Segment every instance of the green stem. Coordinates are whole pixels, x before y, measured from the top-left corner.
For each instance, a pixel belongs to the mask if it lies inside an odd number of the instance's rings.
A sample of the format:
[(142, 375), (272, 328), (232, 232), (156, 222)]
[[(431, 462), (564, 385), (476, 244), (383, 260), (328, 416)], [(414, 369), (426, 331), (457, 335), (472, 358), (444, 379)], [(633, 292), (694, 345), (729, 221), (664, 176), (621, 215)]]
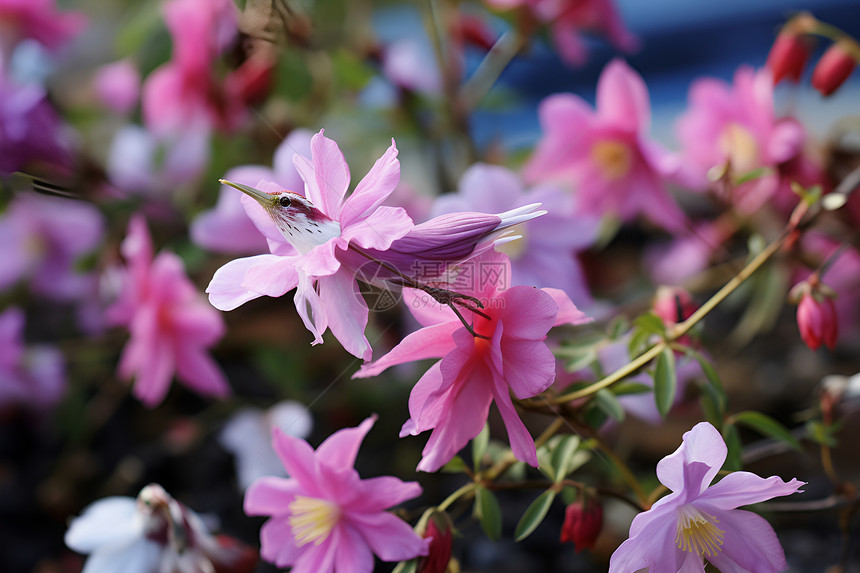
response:
[(464, 495), (471, 492), (475, 489), (476, 485), (474, 482), (470, 482), (461, 487), (451, 494), (437, 506), (439, 511), (444, 511), (454, 503), (458, 499)]

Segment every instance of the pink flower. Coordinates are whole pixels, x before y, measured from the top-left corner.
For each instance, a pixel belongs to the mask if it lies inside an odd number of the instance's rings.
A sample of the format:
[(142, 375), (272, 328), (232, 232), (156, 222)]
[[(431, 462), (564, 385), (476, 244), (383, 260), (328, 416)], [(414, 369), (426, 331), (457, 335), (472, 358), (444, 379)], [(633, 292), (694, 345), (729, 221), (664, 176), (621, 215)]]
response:
[(650, 121), (650, 106), (647, 88), (642, 78), (622, 60), (612, 60), (604, 70), (597, 85), (597, 105), (594, 111), (580, 97), (570, 94), (556, 94), (540, 103), (539, 114), (544, 136), (522, 173), (528, 182), (560, 180), (574, 184), (577, 194), (577, 208), (582, 214), (599, 216), (612, 214), (628, 222), (641, 213), (656, 223), (671, 231), (679, 231), (686, 219), (665, 188), (665, 179), (679, 175), (680, 162), (646, 136)]
[(503, 167), (483, 164), (476, 164), (467, 169), (460, 181), (458, 193), (443, 195), (436, 200), (433, 213), (438, 214), (462, 211), (496, 212), (539, 202), (548, 212), (539, 219), (520, 224), (513, 231), (523, 238), (501, 244), (496, 248), (510, 257), (512, 270), (512, 284), (562, 289), (572, 299), (583, 305), (591, 303), (591, 297), (577, 253), (591, 246), (596, 240), (598, 221), (590, 217), (574, 215), (570, 196), (560, 188), (545, 185), (526, 191), (520, 178), (513, 172)]
[(179, 379), (196, 391), (207, 396), (224, 397), (230, 392), (224, 375), (206, 351), (222, 337), (225, 328), (221, 316), (202, 300), (197, 289), (186, 276), (181, 259), (171, 252), (161, 252), (153, 259), (153, 250), (145, 219), (138, 215), (130, 220), (128, 235), (120, 247), (127, 264), (119, 297), (106, 311), (109, 323), (129, 328), (131, 337), (122, 354), (118, 370), (119, 376), (128, 379), (135, 378), (133, 394), (146, 405), (152, 407), (161, 402), (167, 393), (174, 371)]
[(704, 572), (704, 558), (720, 571), (753, 571), (757, 573), (774, 573), (784, 570), (786, 564), (783, 550), (773, 530), (764, 519), (753, 513), (736, 509), (740, 506), (756, 503), (797, 492), (804, 483), (796, 479), (786, 482), (775, 476), (764, 479), (748, 472), (733, 472), (714, 485), (710, 485), (726, 459), (727, 448), (718, 431), (709, 423), (701, 422), (683, 436), (682, 445), (672, 454), (662, 459), (657, 466), (657, 477), (672, 493), (656, 502), (651, 509), (636, 516), (630, 528), (630, 537), (612, 554), (609, 573), (631, 573), (642, 570), (654, 572)]
[(835, 346), (838, 335), (838, 321), (835, 307), (832, 299), (826, 296), (806, 292), (800, 299), (797, 309), (797, 322), (801, 337), (806, 345), (813, 350), (817, 350), (823, 342), (831, 351)]
[(603, 508), (599, 500), (585, 495), (584, 499), (575, 501), (566, 507), (565, 516), (560, 537), (562, 543), (573, 542), (577, 553), (585, 549), (592, 549), (601, 531), (603, 522)]
[(292, 573), (329, 573), (345, 571), (368, 573), (374, 569), (374, 554), (384, 561), (401, 561), (428, 554), (428, 542), (417, 535), (408, 524), (385, 510), (420, 494), (422, 488), (415, 482), (406, 483), (394, 477), (386, 476), (362, 480), (353, 466), (361, 443), (375, 421), (375, 416), (365, 420), (356, 428), (343, 429), (331, 435), (315, 451), (302, 440), (274, 430), (274, 447), (291, 478), (268, 477), (259, 479), (247, 490), (244, 505), (246, 514), (271, 516), (261, 530), (261, 556), (279, 567), (293, 566)]
[[(223, 253), (257, 253), (267, 249), (267, 241), (246, 213), (246, 208), (262, 213), (262, 208), (253, 202), (243, 207), (242, 195), (229, 187), (223, 185), (215, 208), (200, 213), (191, 223), (190, 232), (192, 241), (207, 249)], [(304, 129), (294, 129), (275, 150), (272, 168), (255, 165), (238, 166), (225, 173), (224, 179), (255, 187), (262, 179), (276, 183), (283, 189), (304, 193), (304, 184), (295, 167), (292, 159), (295, 153), (309, 158), (312, 133)], [(273, 221), (268, 221), (270, 228), (277, 234)], [(261, 224), (266, 224), (266, 219), (262, 216), (257, 220)]]
[(23, 342), (24, 314), (19, 308), (11, 307), (0, 313), (0, 409), (18, 406), (22, 406), (39, 410), (51, 406), (60, 400), (65, 390), (64, 360), (62, 354), (55, 348), (45, 345), (25, 347)]
[(94, 85), (96, 95), (101, 102), (116, 113), (123, 114), (129, 113), (137, 103), (140, 92), (140, 75), (134, 63), (130, 60), (120, 60), (101, 67), (95, 76)]
[(65, 43), (85, 26), (86, 20), (82, 14), (73, 12), (60, 12), (55, 10), (55, 0), (1, 0), (0, 5), (0, 57), (10, 57), (12, 50), (22, 39), (33, 39), (51, 50), (55, 50)]
[(486, 0), (488, 5), (501, 9), (508, 9), (519, 6), (528, 7), (540, 21), (552, 27), (552, 39), (561, 57), (566, 63), (579, 66), (586, 62), (586, 45), (582, 38), (582, 31), (596, 31), (605, 34), (614, 45), (624, 51), (631, 51), (637, 48), (638, 43), (636, 39), (624, 26), (612, 0)]
[(775, 201), (780, 208), (791, 208), (798, 201), (789, 186), (793, 179), (806, 186), (823, 182), (822, 172), (802, 154), (805, 133), (801, 125), (792, 118), (777, 119), (774, 111), (772, 78), (768, 70), (755, 71), (748, 67), (742, 67), (735, 73), (734, 84), (730, 86), (719, 80), (707, 78), (696, 81), (690, 91), (690, 107), (678, 122), (678, 134), (683, 146), (685, 163), (691, 167), (690, 177), (695, 186), (707, 186), (706, 174), (709, 169), (729, 163), (731, 171), (737, 177), (761, 168), (770, 169), (764, 175), (734, 187), (725, 199), (744, 213), (752, 213), (768, 202)]
[(549, 328), (563, 324), (579, 324), (589, 321), (561, 290), (518, 286), (506, 288), (511, 264), (503, 254), (489, 251), (461, 265), (461, 276), (454, 284), (457, 291), (474, 296), (484, 303), (483, 311), (490, 319), (473, 314), (472, 328), (480, 337), (473, 336), (449, 308), (442, 307), (422, 293), (411, 290), (404, 291), (411, 312), (424, 327), (408, 336), (386, 355), (360, 369), (354, 377), (372, 377), (394, 365), (429, 358), (442, 358), (425, 373), (413, 389), (409, 402), (411, 418), (402, 426), (401, 437), (433, 429), (418, 467), (421, 471), (437, 471), (484, 428), (491, 403), (495, 401), (504, 421), (514, 454), (519, 459), (537, 467), (536, 452), (532, 438), (517, 415), (510, 394), (522, 399), (535, 396), (550, 386), (555, 378), (555, 359), (545, 342)]

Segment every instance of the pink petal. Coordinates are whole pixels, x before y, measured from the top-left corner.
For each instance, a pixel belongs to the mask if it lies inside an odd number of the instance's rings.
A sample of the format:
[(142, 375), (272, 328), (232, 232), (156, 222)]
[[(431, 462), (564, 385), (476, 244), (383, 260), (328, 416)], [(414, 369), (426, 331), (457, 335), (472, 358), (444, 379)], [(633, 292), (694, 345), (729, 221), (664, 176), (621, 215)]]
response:
[(419, 496), (422, 492), (421, 486), (416, 482), (404, 482), (398, 478), (391, 476), (382, 476), (361, 480), (357, 486), (358, 490), (357, 494), (348, 508), (350, 512), (366, 513), (379, 512)]
[(540, 289), (552, 298), (558, 306), (559, 309), (553, 326), (559, 326), (563, 324), (578, 325), (593, 322), (594, 319), (585, 315), (586, 314), (577, 308), (566, 293), (558, 289), (550, 288)]
[(541, 126), (545, 134), (544, 138), (539, 142), (535, 152), (523, 169), (521, 174), (528, 183), (552, 178), (568, 168), (568, 158), (577, 157), (588, 142), (582, 134), (586, 133), (593, 119), (594, 113), (588, 104), (580, 98), (571, 94), (557, 94), (548, 97), (541, 102), (538, 109)]
[(406, 336), (403, 340), (388, 353), (375, 361), (364, 365), (354, 374), (352, 378), (365, 378), (377, 375), (392, 366), (409, 362), (431, 358), (440, 358), (446, 354), (453, 348), (454, 344), (451, 338), (452, 333), (462, 327), (459, 322), (449, 322), (423, 328)]
[[(442, 305), (428, 294), (418, 289), (404, 288), (402, 292), (403, 301), (413, 316), (421, 325), (426, 327), (442, 323), (451, 322), (459, 324), (459, 320), (451, 309), (446, 305)], [(418, 280), (422, 280), (419, 274)]]
[(148, 407), (153, 407), (161, 402), (167, 394), (174, 372), (174, 357), (170, 351), (169, 342), (163, 339), (156, 339), (154, 343), (153, 353), (145, 357), (146, 361), (138, 364), (132, 393)]
[(277, 477), (263, 477), (254, 481), (246, 490), (243, 509), (246, 515), (253, 516), (265, 515), (277, 516), (291, 513), (289, 507), (296, 495), (302, 492), (297, 480)]
[(364, 333), (368, 320), (369, 310), (365, 301), (352, 274), (344, 271), (329, 276), (319, 277), (318, 284), (320, 302), (323, 308), (327, 309), (328, 325), (332, 333), (347, 351), (351, 354), (365, 361), (371, 360), (372, 354), (372, 349)]
[(501, 307), (496, 314), (496, 319), (504, 323), (505, 327), (505, 338), (520, 340), (544, 340), (547, 333), (554, 324), (558, 313), (558, 306), (551, 295), (533, 287), (525, 286), (515, 286), (502, 293), (495, 302)]
[[(721, 571), (752, 571), (764, 573), (777, 573), (785, 570), (786, 566), (784, 551), (773, 529), (765, 519), (751, 512), (739, 510), (717, 511), (713, 513), (719, 520), (719, 528), (724, 530), (723, 547), (716, 555), (707, 559)], [(709, 507), (702, 504), (703, 510)]]
[(309, 129), (298, 128), (292, 130), (276, 149), (273, 158), (273, 168), (276, 175), (276, 180), (286, 189), (304, 195), (304, 184), (293, 163), (293, 155), (300, 155), (306, 158), (311, 158), (311, 142), (313, 134)]
[(336, 237), (322, 244), (315, 247), (308, 253), (296, 259), (296, 267), (303, 273), (311, 277), (320, 277), (334, 274), (342, 267), (340, 262), (335, 254), (335, 250), (344, 250), (348, 247), (346, 241), (341, 237)]
[(769, 143), (768, 141), (767, 156), (775, 163), (782, 163), (791, 159), (800, 153), (802, 149), (805, 137), (805, 133), (803, 128), (797, 121), (787, 118), (775, 124)]
[(340, 219), (341, 224), (345, 229), (358, 220), (368, 216), (385, 201), (398, 185), (400, 178), (400, 165), (397, 157), (398, 151), (392, 138), (392, 144), (381, 158), (376, 161), (374, 165), (364, 178), (360, 181), (355, 190), (343, 204)]
[(599, 119), (630, 132), (645, 132), (649, 129), (650, 119), (650, 102), (647, 88), (641, 76), (622, 60), (616, 58), (606, 66), (600, 76), (597, 87), (596, 106)]
[(374, 560), (372, 551), (362, 536), (365, 531), (360, 531), (351, 524), (342, 522), (338, 527), (339, 535), (336, 551), (332, 551), (335, 555), (335, 572), (340, 573), (367, 573), (372, 571), (374, 567)]
[(308, 495), (315, 495), (318, 489), (317, 484), (316, 460), (314, 451), (308, 443), (301, 439), (286, 434), (276, 427), (273, 431), (273, 448), (290, 476), (298, 483), (302, 491)]
[(295, 265), (296, 258), (271, 255), (260, 255), (252, 258), (256, 264), (249, 266), (240, 286), (249, 291), (272, 297), (280, 297), (297, 286), (299, 280)]
[(227, 397), (231, 392), (230, 388), (224, 375), (204, 348), (200, 347), (192, 341), (179, 342), (176, 357), (177, 376), (188, 386), (203, 395), (221, 398)]
[(357, 453), (365, 437), (375, 423), (377, 415), (366, 418), (358, 427), (342, 429), (329, 436), (317, 449), (316, 454), (321, 463), (335, 469), (350, 469), (354, 466)]
[(314, 283), (313, 279), (302, 273), (298, 274), (299, 281), (294, 298), (294, 302), (298, 313), (307, 329), (314, 335), (314, 340), (313, 344), (318, 344), (323, 342), (322, 335), (328, 327), (328, 323), (326, 313), (319, 296), (314, 287)]
[(382, 206), (365, 218), (348, 226), (344, 227), (341, 236), (348, 241), (366, 249), (377, 249), (383, 251), (389, 248), (393, 241), (401, 238), (411, 231), (414, 226), (413, 221), (402, 207), (396, 207)]
[(294, 164), (306, 185), (306, 196), (318, 209), (331, 218), (340, 221), (341, 204), (348, 187), (350, 179), (349, 169), (341, 151), (334, 141), (324, 136), (324, 129), (317, 134), (311, 140), (312, 163), (300, 155), (294, 155), (293, 160)]
[(699, 499), (722, 510), (729, 510), (742, 506), (761, 502), (775, 497), (788, 495), (798, 492), (805, 483), (793, 478), (789, 483), (776, 476), (762, 478), (755, 474), (749, 472), (737, 471), (726, 476), (719, 482), (702, 493)]
[(504, 380), (495, 379), (493, 386), (493, 394), (496, 405), (503, 419), (512, 450), (516, 458), (534, 467), (538, 466), (534, 441), (516, 411), (511, 399), (508, 386)]
[(293, 565), (303, 550), (295, 546), (292, 530), (286, 517), (274, 517), (266, 522), (262, 527), (260, 532), (261, 544), (260, 556), (267, 561), (274, 563), (279, 567), (287, 567)]
[[(621, 544), (612, 555), (610, 559), (609, 573), (630, 573), (641, 570), (647, 570), (653, 572), (676, 572), (685, 556), (677, 547), (674, 540), (677, 533), (677, 517), (676, 508), (672, 507), (670, 511), (665, 510), (658, 514), (651, 510), (638, 514), (631, 525), (630, 537)], [(634, 535), (634, 527), (642, 532)]]
[(201, 213), (193, 219), (190, 228), (190, 234), (193, 242), (209, 250), (225, 253), (247, 253), (264, 252), (268, 249), (266, 241), (242, 208), (241, 195), (238, 191), (223, 188), (220, 193), (216, 208)]
[(555, 379), (555, 357), (544, 342), (540, 341), (518, 340), (507, 340), (503, 338), (501, 344), (501, 359), (503, 363), (503, 372), (504, 380), (511, 391), (519, 399), (523, 399), (536, 396), (551, 386)]
[(360, 534), (364, 541), (380, 559), (387, 562), (408, 560), (420, 555), (427, 555), (429, 550), (429, 541), (422, 538), (403, 520), (388, 512), (379, 512), (366, 514), (349, 514), (349, 520)]
[(586, 63), (587, 53), (585, 45), (576, 26), (568, 25), (559, 21), (552, 27), (551, 31), (553, 43), (561, 58), (566, 64), (577, 66), (581, 66)]
[(342, 527), (335, 527), (330, 534), (320, 545), (310, 544), (305, 545), (300, 548), (300, 553), (290, 573), (335, 573), (335, 558), (343, 536)]
[[(516, 173), (504, 167), (490, 164), (477, 163), (469, 167), (463, 174), (458, 185), (459, 194), (463, 196), (468, 203), (468, 208), (457, 210), (462, 211), (473, 211), (491, 213), (498, 213), (518, 206), (524, 190), (523, 183)], [(436, 215), (452, 211), (433, 210)], [(451, 195), (444, 195), (439, 198), (443, 199)]]
[(227, 263), (216, 271), (206, 290), (209, 295), (209, 301), (216, 308), (223, 311), (233, 310), (248, 301), (262, 296), (260, 293), (248, 290), (242, 284), (249, 269), (254, 266), (260, 264), (261, 257), (276, 257), (272, 255), (260, 255), (255, 257), (236, 259)]
[(683, 435), (681, 446), (672, 454), (662, 459), (658, 464), (656, 469), (658, 480), (674, 492), (683, 491), (685, 485), (684, 480), (685, 466), (694, 462), (704, 463), (709, 469), (703, 474), (701, 484), (697, 491), (691, 492), (694, 496), (703, 492), (713, 480), (726, 459), (727, 448), (723, 439), (719, 432), (708, 422), (701, 422)]

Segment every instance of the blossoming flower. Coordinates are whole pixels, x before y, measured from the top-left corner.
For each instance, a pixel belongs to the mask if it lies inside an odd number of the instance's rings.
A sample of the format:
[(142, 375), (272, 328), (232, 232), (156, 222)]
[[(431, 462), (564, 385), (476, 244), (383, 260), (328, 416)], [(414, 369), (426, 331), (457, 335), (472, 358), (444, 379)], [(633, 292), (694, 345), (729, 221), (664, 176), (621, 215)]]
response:
[(647, 88), (642, 78), (623, 61), (614, 59), (604, 69), (598, 82), (596, 110), (591, 110), (586, 102), (573, 94), (556, 94), (545, 99), (539, 106), (539, 116), (544, 135), (523, 171), (526, 182), (565, 181), (575, 185), (578, 212), (598, 216), (613, 214), (626, 222), (641, 214), (670, 231), (679, 231), (686, 218), (665, 188), (666, 181), (680, 176), (680, 161), (646, 136), (650, 121), (650, 106)]
[(373, 553), (384, 561), (401, 561), (428, 554), (428, 540), (420, 538), (408, 524), (385, 510), (420, 494), (422, 488), (415, 482), (404, 482), (390, 475), (362, 480), (353, 466), (360, 444), (376, 420), (375, 416), (365, 420), (356, 428), (343, 429), (331, 435), (314, 451), (305, 441), (285, 434), (279, 430), (274, 430), (274, 447), (291, 478), (268, 477), (259, 479), (247, 490), (244, 505), (246, 514), (271, 516), (261, 530), (261, 556), (279, 567), (293, 566), (292, 573), (327, 573), (347, 571), (368, 573), (374, 569)]
[(11, 307), (0, 313), (0, 409), (18, 406), (28, 407), (37, 410), (53, 405), (60, 399), (65, 389), (64, 362), (62, 354), (55, 348), (45, 345), (38, 345), (27, 347), (23, 345), (24, 314), (19, 308)]
[(33, 39), (51, 50), (56, 50), (82, 29), (86, 21), (82, 14), (74, 12), (60, 12), (55, 9), (55, 0), (3, 0), (0, 4), (0, 58), (10, 56), (15, 45), (25, 39)]
[(225, 327), (220, 315), (201, 299), (196, 288), (185, 274), (182, 262), (174, 253), (161, 252), (154, 259), (151, 241), (144, 218), (138, 215), (130, 221), (128, 234), (120, 249), (127, 262), (119, 298), (106, 310), (108, 320), (114, 325), (127, 327), (132, 337), (123, 352), (118, 369), (120, 376), (127, 379), (135, 378), (133, 394), (148, 406), (154, 406), (161, 402), (167, 393), (174, 371), (185, 384), (204, 395), (222, 397), (230, 393), (226, 378), (206, 351), (223, 335)]
[(433, 213), (437, 214), (465, 211), (495, 212), (538, 202), (548, 212), (538, 220), (523, 223), (514, 229), (520, 239), (505, 243), (497, 248), (509, 256), (512, 269), (512, 284), (559, 288), (583, 306), (591, 301), (583, 270), (576, 256), (577, 252), (585, 249), (596, 241), (598, 222), (596, 218), (574, 215), (571, 197), (559, 187), (544, 184), (526, 191), (520, 178), (513, 172), (503, 167), (484, 164), (475, 164), (466, 170), (461, 179), (458, 193), (442, 195), (435, 201)]
[(489, 251), (461, 265), (463, 271), (461, 291), (484, 301), (483, 316), (476, 315), (471, 327), (478, 336), (473, 336), (449, 308), (442, 307), (422, 293), (409, 290), (403, 292), (411, 312), (424, 327), (409, 335), (387, 354), (359, 370), (354, 377), (372, 377), (394, 365), (429, 358), (443, 358), (425, 373), (413, 389), (409, 401), (410, 419), (402, 426), (401, 437), (433, 430), (417, 469), (425, 471), (437, 471), (484, 428), (491, 403), (495, 401), (504, 421), (513, 452), (519, 460), (538, 466), (534, 442), (516, 412), (510, 394), (522, 399), (535, 396), (550, 386), (555, 378), (555, 359), (545, 342), (547, 332), (554, 326), (565, 324), (581, 324), (589, 320), (561, 290), (521, 286), (507, 287), (506, 281), (510, 274), (510, 263), (504, 254)]
[(143, 488), (136, 498), (126, 497), (106, 497), (86, 507), (80, 516), (73, 519), (65, 536), (65, 543), (75, 551), (89, 554), (83, 573), (113, 573), (120, 571), (131, 573), (173, 573), (178, 572), (197, 573), (216, 570), (225, 573), (250, 572), (257, 561), (248, 548), (229, 538), (213, 536), (196, 513), (170, 496), (160, 485), (150, 484)]
[(701, 422), (683, 436), (682, 445), (672, 454), (662, 459), (657, 466), (657, 477), (672, 493), (656, 502), (651, 509), (636, 516), (630, 528), (630, 537), (612, 554), (609, 573), (633, 573), (641, 570), (656, 573), (681, 572), (685, 573), (704, 572), (704, 558), (720, 571), (767, 573), (782, 571), (786, 565), (784, 553), (774, 531), (764, 519), (753, 513), (735, 508), (798, 492), (803, 483), (795, 479), (785, 483), (778, 477), (761, 478), (755, 474), (740, 471), (729, 474), (716, 484), (711, 485), (727, 456), (726, 445), (716, 428), (707, 422)]

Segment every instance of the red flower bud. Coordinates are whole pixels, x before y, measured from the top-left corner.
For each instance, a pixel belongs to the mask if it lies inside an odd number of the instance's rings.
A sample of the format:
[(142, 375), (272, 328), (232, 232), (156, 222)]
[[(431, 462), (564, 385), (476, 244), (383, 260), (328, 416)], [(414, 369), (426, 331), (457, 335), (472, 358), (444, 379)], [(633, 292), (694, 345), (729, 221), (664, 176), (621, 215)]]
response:
[(795, 83), (799, 81), (810, 54), (810, 41), (803, 36), (790, 29), (784, 29), (778, 35), (771, 49), (766, 62), (766, 67), (772, 72), (774, 85), (778, 83), (783, 79), (787, 78)]
[(576, 552), (593, 547), (602, 527), (603, 510), (601, 505), (596, 499), (586, 498), (585, 501), (577, 501), (567, 506), (560, 536), (560, 542), (574, 542)]
[(698, 307), (693, 301), (692, 297), (685, 289), (678, 287), (674, 287), (660, 286), (657, 291), (653, 307), (653, 312), (662, 319), (667, 326), (672, 326), (683, 321), (693, 314)]
[(857, 64), (856, 56), (845, 42), (836, 42), (825, 52), (816, 65), (811, 82), (813, 87), (826, 96), (832, 94), (850, 76)]
[(428, 520), (424, 538), (432, 538), (429, 547), (429, 552), (427, 556), (420, 559), (417, 569), (417, 573), (444, 573), (447, 569), (451, 558), (452, 546), (452, 527), (450, 519), (445, 513), (436, 512)]
[(838, 334), (838, 324), (836, 312), (832, 299), (828, 297), (821, 297), (820, 301), (812, 293), (803, 293), (800, 299), (797, 310), (797, 322), (801, 337), (805, 343), (810, 349), (815, 350), (821, 346), (822, 342), (830, 349), (834, 348)]

